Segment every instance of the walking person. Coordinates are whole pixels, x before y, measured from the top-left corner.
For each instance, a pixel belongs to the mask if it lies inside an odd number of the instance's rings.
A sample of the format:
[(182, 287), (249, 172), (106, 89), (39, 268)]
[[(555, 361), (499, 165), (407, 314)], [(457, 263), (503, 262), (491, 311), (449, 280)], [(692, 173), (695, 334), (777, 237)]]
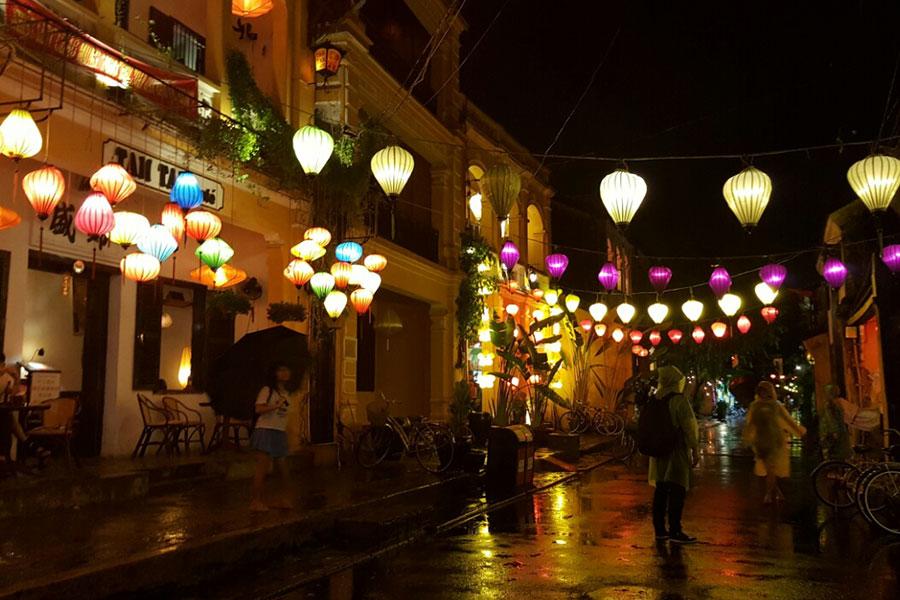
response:
[(842, 400), (839, 386), (830, 383), (824, 387), (824, 399), (819, 417), (819, 430), (820, 446), (825, 459), (846, 459), (851, 457), (853, 453), (851, 448), (849, 430), (844, 418), (844, 413), (842, 407)]
[[(269, 507), (291, 509), (293, 505), (287, 494), (287, 474), (285, 458), (288, 454), (287, 421), (290, 404), (292, 373), (290, 367), (283, 363), (276, 363), (271, 366), (267, 384), (259, 390), (254, 410), (258, 416), (250, 441), (251, 448), (257, 452), (257, 462), (253, 482), (253, 498), (249, 510), (256, 512), (267, 511)], [(268, 505), (263, 502), (263, 490), (265, 476), (272, 467), (272, 463), (279, 481), (279, 489), (274, 501)]]
[(659, 368), (657, 393), (642, 410), (638, 436), (641, 452), (650, 456), (649, 467), (649, 482), (655, 489), (652, 506), (653, 524), (657, 541), (669, 541), (676, 544), (692, 544), (698, 539), (683, 532), (682, 517), (686, 494), (690, 483), (690, 469), (699, 463), (698, 426), (691, 405), (683, 393), (686, 381), (680, 370), (672, 365)]
[(790, 458), (788, 445), (788, 433), (800, 437), (804, 436), (806, 432), (805, 428), (795, 422), (785, 407), (778, 401), (776, 390), (770, 382), (764, 381), (758, 384), (755, 397), (748, 410), (747, 423), (744, 434), (746, 440), (752, 447), (755, 457), (754, 474), (765, 478), (765, 489), (764, 504), (771, 504), (774, 500), (781, 501), (785, 498), (778, 484), (778, 479), (790, 477)]

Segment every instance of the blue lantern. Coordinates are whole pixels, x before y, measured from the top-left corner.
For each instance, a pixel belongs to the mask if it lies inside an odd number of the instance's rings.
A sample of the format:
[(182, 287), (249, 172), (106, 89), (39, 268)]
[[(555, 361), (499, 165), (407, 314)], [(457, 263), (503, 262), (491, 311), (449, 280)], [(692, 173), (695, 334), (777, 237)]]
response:
[(174, 253), (178, 248), (178, 243), (166, 227), (160, 224), (155, 224), (146, 231), (140, 238), (137, 243), (138, 249), (142, 252), (155, 257), (162, 263)]
[(185, 212), (198, 206), (203, 202), (203, 191), (195, 175), (190, 172), (183, 172), (177, 176), (170, 194), (170, 198), (174, 202)]
[(338, 245), (335, 250), (335, 255), (338, 261), (349, 263), (354, 263), (362, 257), (363, 249), (361, 245), (355, 242), (348, 241)]

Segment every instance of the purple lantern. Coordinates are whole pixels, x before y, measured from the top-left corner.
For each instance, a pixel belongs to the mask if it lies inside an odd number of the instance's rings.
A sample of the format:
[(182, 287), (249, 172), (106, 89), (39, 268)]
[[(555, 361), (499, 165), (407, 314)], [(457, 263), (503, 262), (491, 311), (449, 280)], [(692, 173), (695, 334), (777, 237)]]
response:
[(784, 282), (787, 274), (787, 268), (782, 265), (773, 263), (765, 266), (760, 270), (760, 274), (761, 280), (774, 290), (778, 290)]
[(885, 247), (882, 256), (882, 260), (890, 270), (894, 273), (900, 272), (900, 245), (890, 245)]
[(823, 274), (826, 281), (831, 287), (836, 289), (842, 287), (847, 277), (847, 270), (845, 265), (836, 257), (829, 257), (824, 261)]
[(672, 271), (668, 267), (662, 266), (652, 266), (649, 271), (649, 279), (654, 289), (658, 292), (662, 292), (666, 288), (670, 281), (672, 276)]
[(508, 271), (512, 271), (519, 259), (520, 253), (518, 249), (512, 241), (507, 241), (501, 249), (500, 256), (501, 261)]
[(619, 271), (613, 263), (607, 261), (603, 266), (598, 274), (598, 279), (601, 284), (607, 291), (611, 291), (616, 288), (619, 278)]
[(709, 283), (710, 287), (716, 296), (720, 298), (730, 291), (732, 280), (727, 270), (723, 267), (717, 267), (713, 272), (710, 278)]
[(545, 263), (548, 271), (552, 278), (558, 279), (562, 276), (566, 269), (569, 261), (566, 255), (562, 254), (550, 254), (545, 259)]

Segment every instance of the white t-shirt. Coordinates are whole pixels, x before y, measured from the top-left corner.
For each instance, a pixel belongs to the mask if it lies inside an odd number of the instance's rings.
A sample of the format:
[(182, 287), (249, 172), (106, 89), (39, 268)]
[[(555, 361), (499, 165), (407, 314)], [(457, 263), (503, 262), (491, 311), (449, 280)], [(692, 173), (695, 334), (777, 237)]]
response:
[(287, 424), (287, 416), (289, 407), (288, 394), (282, 395), (277, 389), (272, 390), (267, 386), (263, 386), (260, 391), (256, 401), (256, 405), (272, 406), (283, 400), (283, 402), (277, 410), (266, 412), (259, 415), (256, 422), (256, 428), (269, 429), (281, 431), (285, 431)]

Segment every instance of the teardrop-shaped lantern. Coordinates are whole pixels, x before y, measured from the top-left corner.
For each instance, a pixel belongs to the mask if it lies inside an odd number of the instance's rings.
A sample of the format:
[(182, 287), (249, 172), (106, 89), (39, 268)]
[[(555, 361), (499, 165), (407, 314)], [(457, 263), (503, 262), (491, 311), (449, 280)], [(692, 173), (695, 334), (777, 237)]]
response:
[(635, 307), (627, 302), (624, 302), (616, 307), (616, 312), (620, 320), (624, 324), (628, 324), (634, 317), (636, 313)]
[(312, 227), (305, 230), (304, 235), (304, 240), (311, 240), (323, 248), (325, 248), (330, 242), (332, 238), (331, 234), (328, 229), (321, 227)]
[(710, 325), (711, 330), (716, 338), (723, 338), (727, 332), (728, 325), (722, 322), (716, 321)]
[(170, 200), (175, 203), (185, 212), (186, 212), (201, 205), (203, 200), (203, 191), (195, 174), (188, 172), (182, 172), (176, 178), (170, 193)]
[(305, 173), (309, 175), (317, 175), (322, 170), (332, 154), (334, 146), (334, 141), (331, 135), (321, 129), (311, 125), (306, 125), (295, 132), (292, 142), (295, 155)]
[(742, 334), (746, 334), (750, 329), (752, 324), (749, 318), (745, 315), (741, 315), (737, 321), (737, 328)]
[(598, 273), (598, 280), (607, 291), (611, 291), (616, 288), (619, 280), (619, 271), (613, 263), (607, 261)]
[(729, 292), (732, 284), (732, 280), (727, 270), (723, 267), (716, 267), (711, 275), (709, 282), (710, 287), (718, 299), (724, 295)]
[(137, 247), (142, 252), (156, 257), (160, 262), (164, 262), (168, 258), (178, 249), (178, 243), (166, 227), (160, 224), (154, 224), (137, 240)]
[(482, 194), (476, 193), (469, 198), (468, 207), (475, 222), (480, 222), (483, 214), (483, 205)]
[(734, 294), (728, 293), (723, 296), (719, 301), (720, 307), (725, 315), (730, 317), (735, 315), (741, 309), (742, 301), (740, 297)]
[(683, 331), (676, 329), (670, 329), (667, 334), (670, 340), (674, 344), (679, 344), (683, 337)]
[(568, 294), (565, 299), (565, 306), (569, 312), (574, 313), (578, 308), (580, 304), (580, 297), (574, 294)]
[(890, 205), (900, 185), (900, 160), (890, 156), (878, 154), (873, 154), (853, 164), (847, 172), (848, 182), (853, 190), (872, 214), (884, 213)]
[(29, 111), (22, 109), (14, 109), (0, 124), (0, 139), (2, 139), (2, 146), (0, 146), (0, 153), (16, 161), (36, 155), (41, 149), (43, 140), (40, 132)]
[(742, 227), (749, 232), (756, 227), (763, 214), (769, 201), (772, 191), (772, 185), (770, 177), (760, 170), (750, 166), (726, 181), (723, 187), (723, 194), (728, 205), (739, 221)]
[(704, 331), (701, 326), (696, 326), (692, 333), (692, 337), (696, 344), (701, 344), (704, 340), (706, 335)]
[(652, 304), (648, 307), (647, 311), (654, 323), (660, 324), (667, 318), (669, 311), (669, 307), (665, 304), (658, 302)]
[(156, 278), (159, 274), (161, 266), (159, 260), (154, 256), (140, 252), (125, 255), (120, 262), (120, 270), (125, 277), (132, 280), (140, 282), (145, 282)]
[(110, 242), (121, 246), (127, 250), (131, 245), (136, 243), (150, 228), (150, 224), (147, 218), (140, 214), (126, 211), (119, 211), (114, 214), (115, 225), (109, 236)]
[(96, 238), (110, 233), (115, 225), (114, 213), (111, 206), (103, 194), (94, 192), (88, 195), (74, 216), (74, 222), (77, 229), (90, 238)]
[(828, 257), (825, 261), (823, 267), (823, 276), (830, 287), (837, 289), (843, 286), (846, 280), (848, 272), (846, 267), (842, 261), (835, 257)]
[(381, 276), (377, 273), (370, 272), (363, 276), (359, 284), (362, 288), (367, 290), (374, 294), (380, 287), (382, 280)]
[(773, 264), (775, 263), (764, 266), (760, 271), (760, 278), (771, 288), (776, 291), (780, 289), (786, 278), (787, 272), (787, 268), (780, 264)]
[(290, 252), (294, 256), (308, 262), (312, 262), (322, 257), (326, 254), (326, 250), (313, 240), (305, 240), (291, 248)]
[(647, 192), (647, 185), (643, 178), (620, 168), (604, 177), (600, 185), (600, 193), (603, 204), (615, 224), (619, 227), (624, 229), (629, 225), (642, 203)]
[(630, 338), (633, 344), (638, 344), (642, 341), (643, 335), (642, 331), (636, 330), (632, 330), (629, 335)]
[(293, 259), (287, 266), (283, 272), (284, 277), (299, 289), (309, 281), (315, 273), (311, 265), (305, 261), (300, 259)]
[(195, 255), (212, 270), (216, 271), (233, 257), (234, 251), (232, 247), (220, 238), (213, 238), (206, 241), (197, 248)]
[(343, 312), (347, 304), (348, 298), (343, 292), (337, 291), (330, 291), (323, 301), (324, 308), (329, 316), (334, 319), (338, 318)]
[(556, 254), (551, 254), (545, 257), (545, 263), (548, 272), (553, 279), (559, 279), (564, 274), (569, 262), (568, 256), (558, 253)]
[(13, 210), (0, 206), (0, 230), (2, 230), (16, 226), (21, 222), (21, 217)]
[(601, 302), (597, 302), (589, 306), (588, 311), (594, 321), (599, 322), (603, 320), (606, 315), (608, 311), (607, 305)]
[(517, 199), (521, 189), (521, 178), (518, 172), (508, 164), (498, 163), (484, 172), (479, 182), (482, 193), (486, 196), (494, 211), (499, 221), (504, 221), (508, 216)]
[(309, 282), (312, 290), (319, 299), (323, 298), (334, 289), (335, 283), (334, 277), (330, 273), (324, 272), (316, 272), (311, 278)]
[(232, 0), (232, 14), (238, 17), (245, 18), (256, 18), (269, 13), (274, 8), (274, 4), (273, 0)]
[(183, 211), (175, 202), (169, 202), (164, 205), (160, 219), (162, 224), (170, 233), (175, 240), (179, 242), (183, 240), (186, 225)]
[(507, 271), (512, 271), (519, 259), (520, 253), (515, 244), (511, 241), (507, 241), (503, 246), (500, 253), (500, 259), (502, 264), (506, 267)]
[(65, 191), (65, 179), (60, 170), (55, 167), (48, 165), (35, 170), (25, 175), (22, 181), (23, 189), (27, 199), (33, 208), (40, 221), (46, 220), (56, 207), (61, 199)]
[(621, 328), (617, 328), (613, 330), (611, 336), (616, 343), (620, 343), (624, 339), (625, 335)]
[(703, 313), (704, 309), (703, 303), (692, 298), (682, 304), (682, 311), (687, 318), (692, 322), (699, 320)]
[(765, 305), (773, 304), (779, 293), (773, 289), (765, 282), (759, 282), (754, 289), (755, 293), (759, 300)]
[(603, 337), (607, 331), (607, 325), (603, 323), (595, 323), (593, 328), (595, 334), (599, 337)]
[(358, 314), (364, 314), (369, 309), (374, 297), (373, 293), (363, 288), (352, 291), (350, 297), (350, 301), (354, 308)]
[(335, 257), (340, 261), (348, 263), (354, 263), (362, 257), (363, 253), (363, 249), (361, 245), (355, 242), (347, 241), (338, 245), (335, 249)]
[(370, 254), (365, 257), (363, 261), (364, 266), (371, 272), (380, 272), (387, 266), (387, 258), (380, 254)]
[(184, 218), (185, 226), (185, 230), (188, 236), (200, 243), (216, 237), (220, 234), (222, 227), (222, 221), (218, 216), (201, 208), (191, 209)]
[(352, 272), (352, 266), (348, 263), (339, 261), (332, 264), (330, 271), (333, 276), (334, 276), (335, 286), (340, 289), (344, 288), (349, 284)]
[(558, 301), (559, 297), (559, 292), (553, 289), (549, 289), (544, 295), (544, 301), (551, 307), (556, 305)]
[(670, 282), (672, 275), (672, 271), (668, 267), (662, 266), (654, 266), (649, 269), (648, 275), (651, 285), (656, 291), (660, 293), (664, 291)]
[(653, 346), (658, 346), (662, 339), (661, 335), (659, 331), (654, 330), (649, 334), (648, 338), (650, 342)]
[(764, 318), (769, 325), (773, 324), (776, 319), (779, 313), (778, 309), (773, 306), (767, 306), (762, 309), (761, 313)]
[(247, 276), (246, 272), (241, 269), (232, 266), (228, 264), (223, 264), (218, 270), (214, 271), (205, 265), (195, 269), (191, 270), (190, 275), (192, 279), (214, 289), (223, 289), (232, 287), (246, 280)]
[(371, 160), (371, 169), (376, 180), (386, 195), (391, 199), (399, 196), (409, 179), (414, 168), (414, 160), (412, 154), (398, 146), (388, 146), (375, 154)]
[(134, 193), (137, 187), (135, 182), (131, 175), (118, 163), (110, 162), (105, 165), (95, 172), (90, 179), (90, 185), (92, 190), (104, 194), (109, 202), (113, 206), (126, 199)]

